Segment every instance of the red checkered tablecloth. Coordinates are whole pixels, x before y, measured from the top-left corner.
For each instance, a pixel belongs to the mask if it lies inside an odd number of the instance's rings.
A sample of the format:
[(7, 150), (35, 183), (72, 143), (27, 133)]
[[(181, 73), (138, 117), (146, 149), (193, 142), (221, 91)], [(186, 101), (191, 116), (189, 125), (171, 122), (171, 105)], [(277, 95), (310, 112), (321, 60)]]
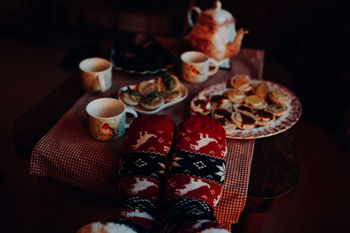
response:
[[(30, 173), (34, 175), (52, 178), (57, 180), (89, 191), (96, 192), (109, 197), (113, 197), (116, 193), (117, 189), (117, 166), (118, 152), (122, 145), (122, 139), (109, 142), (99, 142), (92, 138), (88, 133), (85, 126), (85, 105), (97, 96), (86, 92), (74, 105), (35, 146), (33, 150), (30, 165)], [(227, 139), (228, 153), (226, 159), (226, 173), (223, 193), (215, 212), (217, 219), (225, 228), (230, 229), (231, 224), (236, 223), (244, 207), (247, 195), (250, 170), (254, 146), (254, 140), (241, 140)]]

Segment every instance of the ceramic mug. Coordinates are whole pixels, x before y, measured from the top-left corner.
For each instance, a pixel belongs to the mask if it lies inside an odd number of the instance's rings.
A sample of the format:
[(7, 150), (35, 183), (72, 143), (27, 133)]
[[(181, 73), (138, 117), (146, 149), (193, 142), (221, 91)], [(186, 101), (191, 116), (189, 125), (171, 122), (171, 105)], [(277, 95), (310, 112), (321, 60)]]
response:
[(86, 108), (86, 112), (88, 116), (87, 120), (88, 132), (96, 139), (102, 141), (106, 141), (115, 139), (121, 137), (129, 126), (131, 122), (127, 123), (126, 120), (126, 113), (131, 113), (135, 119), (138, 116), (135, 110), (125, 106), (122, 102), (117, 99), (113, 98), (99, 98), (94, 100), (87, 104)]
[(112, 85), (112, 66), (111, 62), (103, 58), (94, 57), (92, 58), (87, 58), (80, 62), (79, 66), (80, 72), (81, 84), (84, 89), (89, 92), (104, 92), (109, 89)]
[[(207, 80), (209, 76), (216, 74), (219, 69), (219, 65), (218, 65), (217, 61), (209, 57), (209, 56), (202, 52), (196, 51), (189, 51), (187, 52), (186, 52), (181, 55), (182, 67), (182, 76), (185, 81), (195, 83), (203, 82)], [(211, 66), (213, 66), (212, 70)]]

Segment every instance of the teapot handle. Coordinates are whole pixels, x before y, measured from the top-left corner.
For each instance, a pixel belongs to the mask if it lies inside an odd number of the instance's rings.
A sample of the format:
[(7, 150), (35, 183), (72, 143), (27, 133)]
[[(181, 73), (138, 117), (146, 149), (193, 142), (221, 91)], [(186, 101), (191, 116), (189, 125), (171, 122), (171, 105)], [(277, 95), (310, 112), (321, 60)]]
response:
[(198, 7), (196, 6), (192, 6), (192, 7), (188, 9), (187, 14), (187, 19), (188, 23), (192, 28), (194, 25), (194, 23), (192, 19), (192, 14), (194, 10), (197, 14), (199, 14), (203, 11)]

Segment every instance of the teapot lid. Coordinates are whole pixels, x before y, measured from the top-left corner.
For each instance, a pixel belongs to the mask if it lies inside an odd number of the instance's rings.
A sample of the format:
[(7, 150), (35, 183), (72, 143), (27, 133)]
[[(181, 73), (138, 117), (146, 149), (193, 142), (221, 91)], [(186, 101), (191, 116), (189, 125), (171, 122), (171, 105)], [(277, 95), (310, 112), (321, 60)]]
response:
[(211, 16), (214, 22), (219, 25), (225, 23), (230, 22), (228, 23), (234, 22), (234, 19), (231, 13), (221, 8), (222, 5), (220, 1), (215, 1), (215, 5), (214, 8), (208, 9), (203, 12), (203, 14)]

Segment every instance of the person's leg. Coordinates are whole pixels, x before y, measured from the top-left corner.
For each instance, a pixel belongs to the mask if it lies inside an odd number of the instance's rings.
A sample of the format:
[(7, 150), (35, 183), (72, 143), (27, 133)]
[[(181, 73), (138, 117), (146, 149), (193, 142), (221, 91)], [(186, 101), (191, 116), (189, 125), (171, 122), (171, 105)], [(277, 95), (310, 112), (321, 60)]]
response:
[(222, 187), (224, 180), (225, 171), (226, 141), (225, 132), (222, 126), (218, 121), (206, 116), (190, 116), (181, 126), (178, 131), (176, 138), (174, 152), (172, 154), (164, 189), (164, 201), (161, 206), (161, 232), (169, 233), (182, 232), (228, 232), (217, 223), (214, 216), (213, 209), (219, 201), (222, 191)]
[[(79, 233), (95, 232), (112, 233), (129, 231), (130, 232), (154, 232), (159, 231), (159, 225), (157, 213), (157, 203), (160, 197), (160, 189), (165, 177), (166, 164), (168, 159), (167, 157), (171, 149), (175, 129), (175, 125), (170, 117), (162, 115), (155, 115), (151, 116), (141, 116), (135, 119), (128, 130), (122, 150), (119, 165), (119, 187), (118, 191), (120, 195), (121, 205), (117, 211), (116, 218), (111, 220), (104, 224), (100, 223), (89, 224), (82, 228)], [(98, 230), (94, 231), (90, 230), (94, 227)]]

